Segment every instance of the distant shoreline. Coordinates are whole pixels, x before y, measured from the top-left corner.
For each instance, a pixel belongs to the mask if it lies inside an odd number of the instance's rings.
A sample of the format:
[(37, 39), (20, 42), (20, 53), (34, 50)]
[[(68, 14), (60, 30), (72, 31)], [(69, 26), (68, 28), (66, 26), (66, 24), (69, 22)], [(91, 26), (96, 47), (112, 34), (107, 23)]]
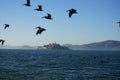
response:
[(74, 50), (89, 51), (120, 51), (120, 41), (111, 40), (107, 40), (105, 41), (104, 41), (92, 43), (87, 44), (79, 45), (66, 44), (62, 45), (55, 43), (50, 43), (46, 45), (40, 46), (31, 46), (27, 45), (21, 46), (8, 46), (6, 45), (2, 46), (1, 44), (0, 49), (15, 49), (30, 50), (38, 50), (36, 49), (41, 50)]
[(105, 51), (114, 52), (119, 52), (120, 50), (74, 50), (70, 49), (68, 50), (64, 50), (60, 49), (62, 50), (54, 49), (0, 49), (1, 50), (20, 50), (31, 51), (29, 50), (34, 51), (96, 51), (94, 52), (98, 51), (102, 51), (101, 52)]

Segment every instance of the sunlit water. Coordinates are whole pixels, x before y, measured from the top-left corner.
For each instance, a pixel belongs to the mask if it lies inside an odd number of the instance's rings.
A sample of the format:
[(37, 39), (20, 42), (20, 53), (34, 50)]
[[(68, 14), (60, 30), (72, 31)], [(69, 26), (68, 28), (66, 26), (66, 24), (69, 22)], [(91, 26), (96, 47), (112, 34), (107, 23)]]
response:
[(0, 80), (120, 80), (120, 51), (81, 51), (63, 50), (64, 51), (56, 50), (0, 50)]

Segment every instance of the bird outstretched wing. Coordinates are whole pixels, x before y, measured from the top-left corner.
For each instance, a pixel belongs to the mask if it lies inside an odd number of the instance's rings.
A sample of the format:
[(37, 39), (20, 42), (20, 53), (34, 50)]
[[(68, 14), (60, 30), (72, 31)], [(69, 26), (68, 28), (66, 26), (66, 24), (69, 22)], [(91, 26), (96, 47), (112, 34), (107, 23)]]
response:
[(11, 25), (7, 24), (3, 24), (5, 25), (4, 29), (5, 29)]
[(5, 41), (4, 40), (0, 40), (1, 43), (2, 41), (2, 45), (3, 45)]
[(42, 10), (42, 6), (40, 5), (38, 5), (39, 10)]
[(76, 12), (76, 10), (72, 8), (71, 10), (74, 12)]
[(34, 29), (38, 29), (36, 28), (41, 29), (41, 27), (39, 26)]
[(120, 22), (117, 22), (119, 26), (120, 28)]
[(42, 31), (46, 31), (46, 29), (42, 28)]
[(30, 4), (30, 0), (27, 0), (27, 4)]
[(73, 13), (73, 12), (70, 11), (69, 14), (70, 19), (71, 17)]
[(40, 30), (37, 30), (36, 34), (37, 36), (40, 32)]
[(49, 13), (47, 13), (48, 17), (51, 18), (51, 14)]

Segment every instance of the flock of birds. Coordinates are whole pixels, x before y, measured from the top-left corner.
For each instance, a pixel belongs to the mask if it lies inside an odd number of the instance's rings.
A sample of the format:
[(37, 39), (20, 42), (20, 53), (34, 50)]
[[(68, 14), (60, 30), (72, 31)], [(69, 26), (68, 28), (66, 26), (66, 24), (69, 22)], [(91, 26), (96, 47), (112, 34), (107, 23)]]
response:
[[(40, 34), (44, 31), (46, 31), (46, 29), (39, 26), (34, 29), (37, 29), (36, 34), (36, 35)], [(78, 14), (76, 10), (72, 8), (72, 9), (67, 10), (68, 13), (69, 11), (69, 17), (70, 19), (73, 14)], [(53, 19), (50, 13), (47, 13), (47, 15), (42, 17), (43, 18), (50, 20), (52, 20)], [(31, 0), (27, 0), (25, 4), (22, 4), (29, 7), (31, 6), (30, 1)], [(42, 6), (40, 5), (37, 6), (39, 7), (34, 10), (38, 11), (43, 11)], [(4, 24), (4, 29), (8, 28), (10, 25), (8, 24)], [(1, 44), (3, 45), (5, 41), (5, 40), (0, 39)], [(117, 22), (119, 25), (120, 28), (120, 20), (119, 22)]]
[[(46, 31), (46, 29), (39, 26), (34, 29), (37, 29), (36, 34), (36, 35), (40, 34), (44, 31)], [(76, 10), (74, 9), (70, 9), (66, 11), (69, 12), (69, 17), (70, 19), (73, 14), (78, 14)], [(53, 20), (52, 15), (49, 13), (46, 14), (48, 15), (41, 17), (49, 20)], [(30, 0), (26, 0), (26, 3), (22, 5), (24, 5), (30, 7), (31, 5)], [(40, 5), (37, 6), (39, 7), (33, 10), (39, 11), (43, 11), (42, 6)], [(8, 28), (10, 25), (8, 24), (4, 24), (4, 29)], [(3, 45), (5, 41), (6, 40), (0, 39), (1, 44)]]

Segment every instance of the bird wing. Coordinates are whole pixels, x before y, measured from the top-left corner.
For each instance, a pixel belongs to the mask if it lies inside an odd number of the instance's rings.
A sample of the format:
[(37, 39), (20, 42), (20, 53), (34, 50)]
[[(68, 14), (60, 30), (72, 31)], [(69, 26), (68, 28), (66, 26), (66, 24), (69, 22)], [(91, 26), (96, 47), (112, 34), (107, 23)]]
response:
[(39, 30), (37, 30), (36, 35), (40, 34), (39, 33)]
[(42, 6), (40, 5), (38, 5), (38, 7), (41, 11), (42, 10)]
[(3, 39), (2, 44), (3, 45), (5, 41)]
[(47, 29), (42, 28), (38, 30), (37, 29), (36, 35), (40, 34)]
[(39, 26), (34, 29), (38, 29), (36, 28), (41, 29), (41, 27)]
[(119, 23), (120, 25), (120, 22), (116, 22)]
[(76, 10), (72, 8), (71, 10), (75, 12), (76, 12)]
[(41, 33), (47, 29), (42, 28), (40, 31), (40, 33)]
[(42, 28), (41, 31), (46, 31), (46, 29)]
[(9, 25), (9, 24), (5, 24), (4, 30), (5, 29), (10, 26)]
[(52, 18), (51, 17), (51, 14), (47, 13), (48, 17)]
[(3, 24), (6, 26), (11, 26), (8, 24)]
[(27, 0), (27, 4), (30, 4), (30, 0)]
[(3, 28), (6, 29), (8, 27), (6, 26)]
[(72, 8), (71, 11), (72, 12), (78, 14), (77, 10)]
[(40, 34), (41, 32), (40, 28), (38, 31), (37, 29), (36, 35)]
[(69, 17), (71, 18), (72, 14), (73, 14), (71, 10), (69, 13)]

